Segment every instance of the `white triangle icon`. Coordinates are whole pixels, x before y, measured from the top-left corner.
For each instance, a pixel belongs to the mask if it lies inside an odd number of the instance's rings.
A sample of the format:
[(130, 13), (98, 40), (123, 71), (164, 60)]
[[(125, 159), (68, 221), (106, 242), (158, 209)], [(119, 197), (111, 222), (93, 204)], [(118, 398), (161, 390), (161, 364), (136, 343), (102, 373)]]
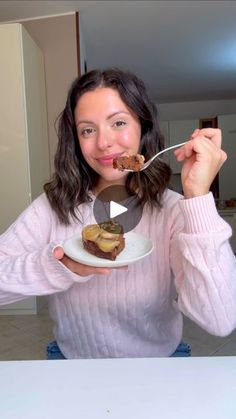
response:
[(110, 218), (113, 218), (127, 211), (128, 209), (125, 207), (113, 201), (110, 201)]

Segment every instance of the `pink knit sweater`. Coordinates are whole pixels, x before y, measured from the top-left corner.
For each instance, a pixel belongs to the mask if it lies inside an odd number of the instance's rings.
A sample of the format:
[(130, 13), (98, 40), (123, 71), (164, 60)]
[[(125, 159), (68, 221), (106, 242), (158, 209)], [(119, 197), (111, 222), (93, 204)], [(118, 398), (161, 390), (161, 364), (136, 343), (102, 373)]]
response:
[(55, 337), (64, 355), (69, 358), (135, 357), (168, 356), (173, 353), (181, 340), (182, 332), (182, 312), (211, 334), (224, 336), (230, 333), (236, 326), (236, 260), (228, 241), (231, 234), (231, 227), (219, 216), (211, 193), (204, 196), (186, 200), (174, 192), (167, 191), (164, 198), (162, 211), (154, 210), (152, 214), (147, 208), (139, 224), (134, 230), (150, 238), (155, 247), (151, 255), (123, 270), (114, 269), (110, 275), (81, 277), (71, 272), (60, 262), (55, 259), (52, 253), (53, 247), (81, 230), (83, 225), (96, 222), (93, 216), (92, 203), (80, 205), (80, 210), (83, 214), (83, 224), (72, 222), (67, 228), (59, 223), (44, 194), (35, 200), (19, 217), (16, 221), (0, 238), (0, 304), (11, 303), (32, 295), (48, 295), (50, 314), (55, 323), (54, 331)]

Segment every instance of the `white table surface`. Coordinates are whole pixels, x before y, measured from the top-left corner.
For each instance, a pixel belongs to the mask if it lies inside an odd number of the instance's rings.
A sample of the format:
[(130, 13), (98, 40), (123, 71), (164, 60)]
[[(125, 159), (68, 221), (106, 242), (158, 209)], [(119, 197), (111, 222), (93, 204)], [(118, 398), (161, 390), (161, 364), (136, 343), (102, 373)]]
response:
[(193, 357), (189, 358), (110, 359), (104, 360), (71, 360), (49, 361), (14, 361), (0, 362), (0, 419), (7, 419), (101, 419), (197, 419), (236, 419), (236, 357)]

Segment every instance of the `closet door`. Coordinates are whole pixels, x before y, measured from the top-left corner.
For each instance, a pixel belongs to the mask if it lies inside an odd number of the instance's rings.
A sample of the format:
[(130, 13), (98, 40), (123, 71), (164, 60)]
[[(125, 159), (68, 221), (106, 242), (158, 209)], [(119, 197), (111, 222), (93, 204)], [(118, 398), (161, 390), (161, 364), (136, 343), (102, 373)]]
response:
[(24, 80), (22, 70), (22, 59), (21, 36), (20, 25), (13, 24), (7, 25), (0, 25), (0, 89), (1, 93), (0, 106), (0, 209), (0, 234), (4, 231), (26, 207), (30, 202), (30, 184), (28, 154), (27, 133), (24, 90)]
[[(175, 121), (170, 121), (169, 124), (169, 144), (170, 146), (178, 144), (188, 140), (193, 132), (199, 125), (199, 121), (197, 120), (177, 120)], [(176, 160), (173, 150), (169, 152), (170, 164), (173, 174), (177, 174), (181, 172), (182, 164)]]
[[(47, 127), (43, 57), (41, 52), (20, 23), (0, 25), (0, 89), (1, 93), (0, 108), (0, 211), (0, 234), (4, 232), (17, 217), (43, 190), (43, 183), (49, 178), (49, 161)], [(0, 314), (28, 314), (36, 313), (37, 309), (36, 298), (32, 297), (17, 303), (0, 307)]]

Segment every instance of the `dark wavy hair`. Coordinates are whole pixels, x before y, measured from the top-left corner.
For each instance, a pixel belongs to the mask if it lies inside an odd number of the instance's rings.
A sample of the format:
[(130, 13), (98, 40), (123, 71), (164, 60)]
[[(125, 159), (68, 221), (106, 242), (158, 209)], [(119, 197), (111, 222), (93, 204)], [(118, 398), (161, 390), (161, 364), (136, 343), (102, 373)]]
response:
[[(108, 87), (117, 91), (124, 102), (138, 117), (141, 125), (141, 137), (139, 153), (145, 156), (146, 161), (163, 148), (164, 140), (159, 127), (156, 105), (149, 99), (144, 83), (135, 74), (115, 68), (103, 70), (93, 70), (74, 80), (69, 90), (65, 107), (58, 119), (58, 145), (54, 161), (55, 171), (50, 181), (44, 185), (44, 190), (52, 208), (56, 213), (60, 221), (64, 224), (70, 224), (70, 217), (79, 220), (78, 209), (79, 204), (91, 201), (90, 191), (97, 185), (99, 176), (87, 163), (82, 154), (78, 138), (74, 115), (75, 108), (79, 99), (84, 93), (94, 90), (99, 87)], [(145, 171), (129, 174), (126, 180), (126, 191), (131, 195), (138, 191), (141, 205), (148, 204), (152, 207), (161, 207), (162, 196), (170, 181), (171, 171), (168, 165), (159, 159), (155, 160)]]

